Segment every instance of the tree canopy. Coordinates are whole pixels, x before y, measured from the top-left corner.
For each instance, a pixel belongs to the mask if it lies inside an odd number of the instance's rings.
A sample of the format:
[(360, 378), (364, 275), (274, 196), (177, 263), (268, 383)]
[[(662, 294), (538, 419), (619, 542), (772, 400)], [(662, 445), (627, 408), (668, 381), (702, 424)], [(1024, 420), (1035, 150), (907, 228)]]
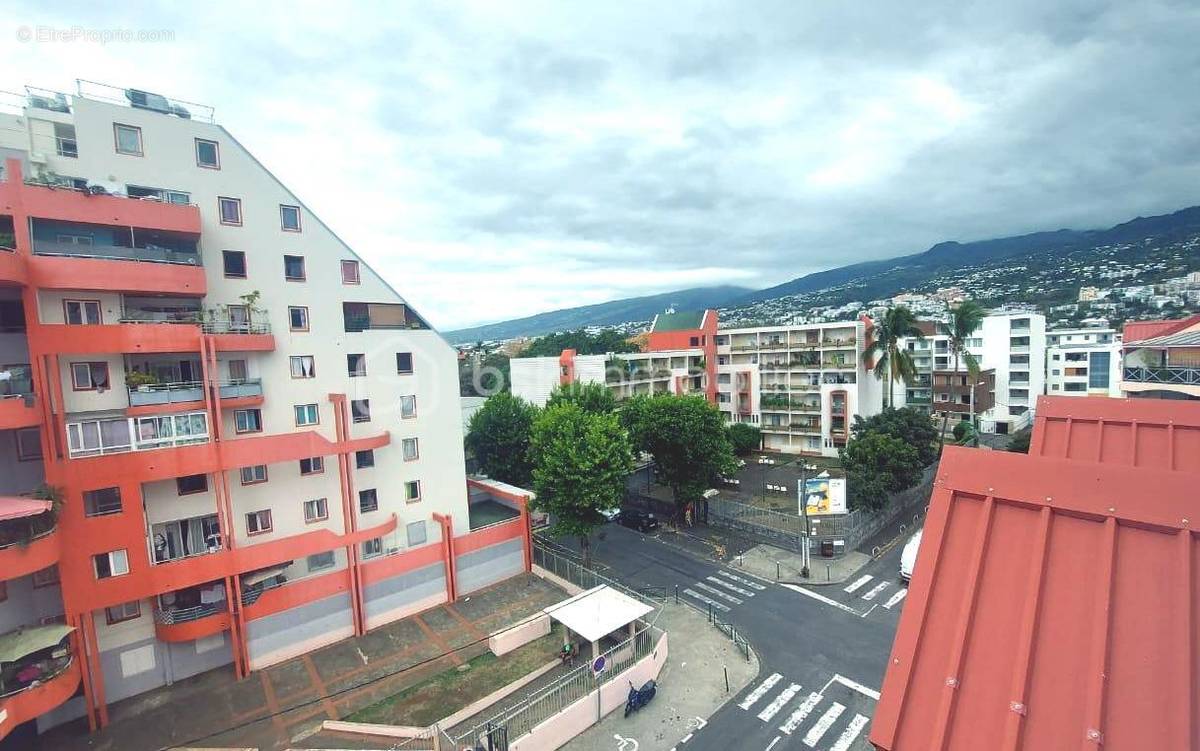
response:
[(533, 488), (536, 494), (532, 507), (550, 514), (553, 521), (551, 534), (576, 536), (579, 540), (586, 564), (590, 563), (590, 533), (606, 521), (599, 511), (620, 506), (624, 494), (626, 477), (633, 467), (629, 440), (616, 415), (588, 412), (575, 403), (568, 402), (545, 408), (535, 419), (531, 441), (531, 453), (535, 460), (533, 471)]
[(1032, 433), (1032, 430), (1026, 429), (1012, 435), (1006, 446), (1006, 450), (1012, 452), (1029, 453)]
[(499, 352), (492, 352), (483, 357), (469, 356), (459, 361), (460, 396), (489, 396), (496, 393), (509, 391), (511, 384), (509, 357)]
[(698, 396), (659, 395), (637, 402), (624, 419), (631, 425), (636, 448), (653, 455), (659, 481), (672, 489), (677, 515), (687, 504), (701, 501), (706, 490), (712, 487), (720, 475), (731, 474), (736, 468), (732, 445), (718, 408)]
[(501, 481), (524, 487), (528, 486), (532, 478), (532, 465), (530, 453), (530, 441), (534, 420), (538, 413), (536, 407), (509, 393), (500, 393), (489, 397), (480, 409), (471, 417), (466, 438), (466, 445), (479, 463), (480, 469), (489, 476)]
[(907, 407), (899, 409), (888, 407), (881, 412), (866, 419), (856, 414), (852, 428), (852, 433), (855, 438), (861, 438), (871, 433), (881, 433), (895, 438), (913, 447), (916, 452), (922, 467), (931, 464), (937, 459), (939, 450), (938, 441), (940, 433), (931, 416), (919, 410)]
[(863, 357), (868, 360), (874, 358), (875, 364), (873, 371), (876, 376), (884, 380), (888, 406), (894, 403), (894, 384), (898, 380), (910, 385), (916, 377), (915, 365), (911, 354), (901, 346), (901, 340), (907, 337), (923, 339), (924, 335), (918, 326), (916, 317), (910, 309), (904, 306), (895, 306), (887, 309), (874, 330), (872, 340), (868, 346), (864, 348)]
[(612, 413), (616, 408), (616, 400), (609, 388), (603, 384), (594, 382), (583, 383), (576, 382), (556, 387), (549, 396), (546, 406), (548, 408), (566, 403), (571, 403), (575, 404), (585, 411), (600, 414)]
[(613, 329), (606, 329), (593, 334), (581, 329), (574, 331), (562, 332), (546, 335), (533, 340), (529, 346), (520, 353), (517, 357), (559, 356), (564, 349), (575, 349), (579, 355), (633, 352), (639, 351), (636, 345), (627, 341), (623, 335)]
[(728, 426), (728, 436), (734, 452), (738, 456), (746, 456), (761, 447), (761, 429), (749, 423), (733, 423)]
[(916, 448), (897, 437), (881, 432), (868, 432), (852, 439), (841, 452), (841, 460), (847, 476), (848, 501), (853, 509), (863, 507), (874, 510), (885, 507), (890, 494), (916, 485), (920, 480), (922, 468)]

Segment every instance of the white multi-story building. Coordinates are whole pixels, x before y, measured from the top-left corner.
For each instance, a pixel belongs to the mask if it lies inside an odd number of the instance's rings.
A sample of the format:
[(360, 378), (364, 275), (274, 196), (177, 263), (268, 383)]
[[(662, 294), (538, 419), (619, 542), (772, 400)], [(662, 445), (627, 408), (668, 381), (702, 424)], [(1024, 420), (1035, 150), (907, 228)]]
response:
[(545, 405), (554, 389), (572, 383), (597, 383), (606, 385), (617, 400), (642, 395), (703, 393), (707, 378), (704, 367), (704, 351), (699, 348), (638, 353), (612, 353), (601, 355), (579, 355), (569, 350), (556, 357), (518, 357), (510, 360), (511, 390), (513, 394), (539, 407)]
[[(867, 320), (788, 326), (719, 329), (716, 335), (716, 396), (718, 406), (729, 422), (748, 422), (761, 427), (765, 450), (835, 456), (848, 440), (854, 415), (870, 416), (882, 410), (884, 384), (871, 371), (862, 355), (874, 324)], [(904, 388), (896, 384), (897, 394)]]
[(1111, 341), (1104, 343), (1062, 343), (1046, 347), (1046, 393), (1055, 396), (1098, 396), (1121, 397), (1120, 383), (1121, 379), (1121, 342)]
[(1035, 312), (1000, 310), (990, 313), (984, 320), (979, 331), (979, 349), (977, 353), (982, 369), (995, 371), (994, 405), (980, 416), (980, 428), (982, 432), (1003, 434), (1016, 432), (1031, 424), (1038, 395), (1044, 394), (1046, 342), (1045, 317)]
[[(395, 620), (520, 571), (528, 564), (527, 515), (514, 498), (512, 535), (495, 531), (456, 554), (455, 539), (472, 534), (455, 351), (396, 292), (206, 111), (143, 92), (121, 89), (30, 97), (23, 108), (0, 116), (0, 158), (6, 158), (0, 190), (0, 373), (0, 444), (0, 643), (13, 628), (71, 627), (53, 658), (21, 654), (38, 679), (0, 695), (0, 738), (25, 721), (45, 726), (86, 713), (96, 726), (106, 723), (107, 703), (232, 662), (239, 675)], [(64, 503), (59, 514), (18, 497), (43, 482), (57, 489)], [(39, 530), (32, 542), (10, 543), (26, 527)]]

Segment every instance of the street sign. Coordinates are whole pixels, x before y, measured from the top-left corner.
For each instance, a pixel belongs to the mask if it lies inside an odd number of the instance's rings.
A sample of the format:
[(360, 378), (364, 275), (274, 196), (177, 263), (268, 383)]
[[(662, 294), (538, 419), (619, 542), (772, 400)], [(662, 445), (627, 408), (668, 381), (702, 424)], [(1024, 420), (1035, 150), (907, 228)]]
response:
[(592, 664), (593, 672), (598, 675), (604, 671), (606, 665), (605, 656), (598, 656)]

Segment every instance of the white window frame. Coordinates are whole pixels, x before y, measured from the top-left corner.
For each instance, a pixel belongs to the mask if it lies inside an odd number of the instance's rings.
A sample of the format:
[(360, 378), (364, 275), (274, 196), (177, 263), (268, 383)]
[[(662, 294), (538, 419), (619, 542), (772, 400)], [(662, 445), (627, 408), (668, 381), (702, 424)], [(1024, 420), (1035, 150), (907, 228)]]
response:
[[(421, 482), (418, 478), (417, 480), (409, 480), (404, 482), (404, 495), (406, 503), (415, 503), (421, 501)], [(415, 485), (415, 495), (410, 495), (410, 489)]]
[(412, 419), (417, 417), (416, 395), (402, 395), (399, 402), (401, 419)]
[[(219, 170), (221, 168), (220, 155), (220, 146), (219, 142), (209, 139), (195, 138), (195, 154), (197, 166), (202, 168)], [(201, 144), (212, 144), (216, 162), (211, 164), (203, 162), (200, 155), (200, 148)]]
[[(247, 535), (254, 535), (265, 534), (273, 531), (273, 516), (270, 509), (264, 509), (245, 513), (246, 523)], [(263, 515), (265, 515), (266, 525), (263, 526)]]
[(402, 448), (402, 453), (404, 461), (414, 461), (419, 459), (419, 443), (417, 437), (403, 438), (401, 442)]
[[(361, 284), (361, 268), (358, 260), (344, 259), (340, 263), (342, 283), (345, 285), (357, 285)], [(347, 269), (353, 269), (353, 273), (348, 276)]]
[[(297, 233), (302, 232), (302, 224), (301, 211), (299, 205), (293, 205), (279, 204), (280, 214), (280, 222), (281, 230), (287, 232), (293, 232)], [(285, 218), (290, 213), (294, 213), (295, 219), (295, 227), (289, 227)]]
[[(358, 505), (360, 513), (370, 513), (378, 510), (379, 506), (378, 493), (376, 488), (364, 488), (359, 491)], [(366, 509), (363, 508), (363, 493), (371, 493), (374, 500), (374, 504), (372, 508)]]
[(268, 472), (266, 464), (262, 465), (254, 465), (240, 468), (240, 478), (242, 486), (264, 483), (268, 481)]
[[(114, 141), (114, 147), (117, 154), (136, 156), (140, 157), (144, 156), (144, 145), (141, 127), (119, 123), (113, 123)], [(120, 134), (123, 132), (132, 133), (136, 138), (136, 151), (132, 151), (122, 148)]]
[[(97, 580), (122, 576), (129, 574), (128, 555), (126, 549), (119, 549), (103, 553), (97, 554), (93, 556), (93, 569)], [(107, 556), (108, 562), (109, 574), (105, 576), (101, 576), (99, 567), (96, 560), (102, 556)]]
[[(235, 433), (256, 433), (263, 431), (263, 423), (261, 410), (254, 408), (248, 409), (240, 409), (234, 411)], [(257, 425), (254, 427), (243, 427), (243, 424), (249, 426), (249, 415), (258, 415), (255, 419)]]
[(306, 404), (294, 405), (294, 414), (296, 427), (304, 427), (316, 425), (320, 424), (319, 406), (314, 403)]
[[(300, 472), (301, 476), (308, 476), (324, 473), (324, 462), (323, 457), (318, 456), (316, 457), (308, 457), (300, 459)], [(305, 472), (304, 467), (304, 461), (309, 462), (309, 470)]]
[(303, 505), (304, 518), (306, 523), (313, 523), (327, 520), (329, 517), (327, 498), (318, 498), (305, 501)]
[(382, 538), (376, 537), (364, 541), (361, 545), (361, 552), (363, 560), (383, 556)]
[(295, 355), (289, 357), (289, 367), (292, 379), (308, 379), (315, 378), (315, 357), (311, 355)]
[[(64, 300), (64, 322), (68, 325), (101, 325), (103, 322), (102, 305), (98, 300)], [(78, 307), (79, 313), (79, 323), (72, 323), (70, 313), (72, 307)], [(91, 322), (87, 313), (89, 309), (95, 309), (95, 321)]]

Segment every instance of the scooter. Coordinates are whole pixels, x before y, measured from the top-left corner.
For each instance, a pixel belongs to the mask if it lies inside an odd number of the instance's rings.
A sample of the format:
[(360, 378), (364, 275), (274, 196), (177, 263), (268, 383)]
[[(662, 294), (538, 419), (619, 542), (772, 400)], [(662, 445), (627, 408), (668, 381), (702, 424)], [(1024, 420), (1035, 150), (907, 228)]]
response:
[(632, 682), (630, 682), (630, 689), (625, 708), (625, 717), (627, 717), (633, 712), (638, 710), (650, 702), (656, 694), (656, 682), (653, 680), (648, 680), (640, 689), (634, 688)]

